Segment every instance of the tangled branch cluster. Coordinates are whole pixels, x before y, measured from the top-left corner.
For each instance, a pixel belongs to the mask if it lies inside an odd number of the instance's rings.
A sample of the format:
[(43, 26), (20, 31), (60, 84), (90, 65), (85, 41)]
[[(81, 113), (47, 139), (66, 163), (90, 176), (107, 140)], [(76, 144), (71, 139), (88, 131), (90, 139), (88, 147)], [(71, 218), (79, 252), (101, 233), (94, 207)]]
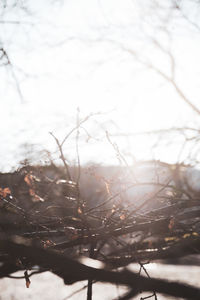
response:
[[(50, 166), (41, 168), (37, 167), (25, 167), (15, 173), (1, 174), (0, 207), (1, 244), (0, 249), (0, 276), (5, 277), (19, 270), (25, 270), (26, 283), (29, 287), (29, 279), (28, 270), (38, 273), (49, 270), (63, 278), (67, 285), (82, 280), (88, 280), (88, 290), (90, 288), (90, 295), (88, 299), (92, 299), (91, 289), (93, 281), (104, 281), (129, 285), (130, 291), (122, 299), (129, 299), (142, 291), (152, 291), (155, 298), (157, 291), (180, 297), (199, 299), (199, 289), (160, 280), (143, 277), (139, 274), (125, 271), (124, 267), (133, 262), (138, 262), (143, 269), (145, 262), (160, 259), (178, 258), (185, 255), (199, 253), (200, 248), (199, 231), (199, 199), (183, 188), (170, 178), (166, 183), (154, 182), (138, 182), (122, 184), (107, 180), (102, 176), (93, 173), (93, 194), (88, 194), (88, 200), (83, 194), (87, 195), (87, 188), (81, 180), (78, 187), (74, 181), (64, 179), (65, 174), (62, 169)], [(149, 193), (141, 194), (145, 187), (151, 188)], [(123, 267), (123, 271), (115, 272), (118, 267)]]

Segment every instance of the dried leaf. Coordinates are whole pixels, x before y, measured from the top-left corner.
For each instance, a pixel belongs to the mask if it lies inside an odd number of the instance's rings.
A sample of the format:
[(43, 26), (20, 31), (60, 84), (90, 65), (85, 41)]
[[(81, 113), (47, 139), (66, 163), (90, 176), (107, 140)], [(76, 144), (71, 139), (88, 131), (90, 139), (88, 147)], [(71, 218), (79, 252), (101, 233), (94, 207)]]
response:
[(79, 206), (78, 211), (79, 212), (77, 213), (82, 214), (82, 210)]
[(7, 187), (6, 188), (2, 188), (4, 189), (0, 188), (0, 196), (2, 196), (4, 198), (8, 195), (12, 194), (11, 193), (10, 189)]
[(125, 220), (126, 216), (125, 214), (122, 214), (120, 217), (121, 220)]
[(40, 197), (40, 196), (35, 194), (35, 196), (33, 198), (33, 202), (44, 202), (44, 199)]
[(28, 272), (26, 270), (24, 273), (26, 284), (26, 286), (28, 289), (31, 283), (30, 279), (29, 278)]
[(44, 249), (45, 249), (51, 246), (55, 245), (55, 243), (54, 242), (50, 240), (45, 240), (47, 241), (43, 241), (43, 245)]
[(27, 280), (26, 283), (26, 287), (29, 288), (31, 282), (29, 281), (31, 280)]
[(44, 199), (42, 198), (38, 195), (37, 195), (33, 189), (29, 189), (29, 193), (32, 198), (33, 202), (44, 202)]
[(28, 186), (32, 186), (33, 180), (33, 176), (31, 174), (27, 174), (24, 178), (24, 180), (27, 184)]

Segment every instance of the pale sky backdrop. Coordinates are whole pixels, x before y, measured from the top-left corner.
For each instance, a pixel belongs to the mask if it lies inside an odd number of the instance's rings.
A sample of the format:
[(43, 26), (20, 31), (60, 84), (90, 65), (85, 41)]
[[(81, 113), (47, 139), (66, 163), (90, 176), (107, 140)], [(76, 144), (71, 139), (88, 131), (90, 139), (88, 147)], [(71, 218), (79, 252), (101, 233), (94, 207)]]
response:
[[(183, 141), (183, 136), (174, 136), (158, 148), (152, 147), (161, 136), (147, 135), (134, 135), (127, 137), (118, 137), (119, 133), (128, 134), (174, 127), (191, 126), (198, 128), (200, 117), (185, 103), (169, 83), (148, 66), (152, 65), (169, 77), (171, 74), (171, 57), (175, 64), (175, 81), (190, 100), (200, 109), (200, 7), (196, 1), (178, 0), (179, 8), (175, 5), (176, 1), (136, 0), (88, 0), (44, 1), (23, 1), (29, 10), (16, 7), (1, 8), (0, 19), (0, 46), (6, 49), (13, 67), (0, 66), (0, 95), (1, 115), (0, 138), (0, 170), (7, 171), (18, 167), (18, 163), (27, 156), (35, 162), (44, 162), (46, 158), (40, 151), (44, 149), (51, 151), (56, 159), (56, 147), (55, 142), (48, 132), (52, 132), (61, 140), (76, 124), (78, 106), (80, 110), (80, 120), (91, 113), (101, 112), (102, 114), (93, 116), (80, 131), (79, 148), (81, 163), (93, 162), (111, 164), (119, 164), (116, 153), (106, 137), (106, 131), (108, 131), (112, 142), (116, 142), (120, 151), (126, 158), (129, 165), (135, 160), (159, 159), (169, 162), (181, 161), (185, 159), (188, 150), (179, 157), (180, 147)], [(64, 148), (66, 156), (71, 162), (77, 159), (75, 140), (76, 133), (67, 141)], [(22, 94), (24, 100), (20, 99), (18, 87)], [(36, 146), (27, 148), (27, 144)], [(92, 138), (88, 138), (88, 132)]]

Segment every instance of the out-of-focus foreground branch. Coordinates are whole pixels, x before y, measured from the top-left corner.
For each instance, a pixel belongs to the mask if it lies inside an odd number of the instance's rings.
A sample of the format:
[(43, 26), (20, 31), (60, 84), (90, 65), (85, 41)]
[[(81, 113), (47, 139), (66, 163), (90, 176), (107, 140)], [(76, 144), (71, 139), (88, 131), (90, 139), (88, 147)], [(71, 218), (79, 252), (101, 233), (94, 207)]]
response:
[[(200, 289), (183, 284), (170, 282), (158, 279), (149, 279), (129, 271), (114, 272), (101, 268), (95, 267), (96, 263), (97, 262), (90, 259), (74, 260), (68, 258), (64, 255), (51, 251), (33, 247), (28, 241), (15, 237), (10, 240), (2, 238), (0, 249), (10, 255), (14, 259), (19, 259), (19, 257), (26, 257), (27, 261), (32, 262), (32, 264), (36, 264), (45, 269), (49, 269), (54, 273), (62, 278), (66, 284), (70, 284), (82, 280), (90, 279), (105, 282), (116, 283), (126, 285), (131, 288), (135, 295), (136, 295), (142, 291), (151, 291), (153, 290), (157, 292), (179, 297), (194, 299), (199, 299), (200, 293)], [(4, 270), (0, 269), (0, 275), (2, 278), (6, 273), (5, 267)], [(12, 269), (11, 266), (7, 270), (8, 275)], [(95, 265), (93, 267), (87, 265)]]

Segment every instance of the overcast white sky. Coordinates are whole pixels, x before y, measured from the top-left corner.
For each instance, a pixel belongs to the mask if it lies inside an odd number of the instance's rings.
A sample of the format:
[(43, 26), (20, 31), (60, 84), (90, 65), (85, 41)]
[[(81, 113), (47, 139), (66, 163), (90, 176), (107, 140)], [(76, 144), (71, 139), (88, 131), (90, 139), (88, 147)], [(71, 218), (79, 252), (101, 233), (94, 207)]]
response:
[[(198, 117), (183, 101), (171, 85), (159, 75), (145, 66), (141, 61), (153, 65), (166, 74), (170, 76), (170, 58), (156, 43), (172, 54), (175, 62), (175, 78), (180, 88), (194, 104), (200, 108), (199, 96), (200, 92), (200, 31), (198, 27), (200, 8), (191, 1), (179, 1), (181, 9), (172, 9), (170, 5), (176, 1), (165, 1), (165, 7), (160, 7), (162, 1), (100, 0), (73, 0), (53, 2), (39, 1), (28, 1), (29, 13), (18, 8), (10, 9), (6, 11), (2, 8), (1, 19), (5, 24), (0, 23), (0, 42), (8, 53), (14, 69), (0, 67), (0, 101), (1, 105), (0, 150), (1, 161), (0, 166), (1, 170), (10, 170), (26, 154), (20, 145), (27, 144), (36, 144), (38, 150), (42, 149), (55, 150), (55, 144), (48, 132), (52, 131), (61, 139), (76, 123), (77, 107), (80, 107), (80, 119), (92, 112), (105, 112), (105, 114), (94, 117), (84, 125), (88, 132), (98, 140), (88, 140), (85, 131), (81, 131), (80, 148), (81, 163), (92, 161), (103, 163), (118, 163), (114, 150), (106, 139), (106, 130), (111, 134), (139, 132), (178, 126), (198, 124)], [(171, 162), (176, 160), (180, 148), (167, 146), (159, 150), (152, 150), (150, 146), (156, 139), (146, 135), (141, 137), (118, 138), (112, 137), (122, 153), (131, 154), (126, 158), (131, 164), (133, 155), (137, 160), (155, 158)], [(69, 141), (65, 148), (67, 157), (71, 160), (76, 158), (74, 141)], [(17, 92), (13, 71), (18, 82), (24, 99), (23, 104)], [(10, 24), (6, 21), (20, 21), (20, 24)]]

